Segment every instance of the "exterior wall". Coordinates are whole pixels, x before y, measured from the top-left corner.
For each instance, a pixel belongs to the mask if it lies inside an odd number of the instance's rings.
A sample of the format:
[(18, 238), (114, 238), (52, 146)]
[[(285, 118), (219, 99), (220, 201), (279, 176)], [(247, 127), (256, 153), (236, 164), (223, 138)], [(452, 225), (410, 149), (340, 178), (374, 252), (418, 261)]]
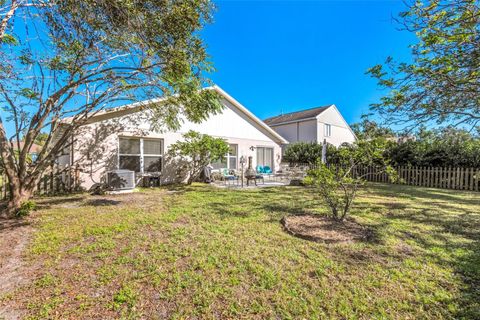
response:
[[(324, 139), (329, 143), (335, 146), (339, 146), (343, 143), (352, 143), (355, 141), (355, 137), (350, 128), (341, 115), (335, 107), (331, 107), (321, 113), (318, 117), (317, 135), (319, 143), (322, 143)], [(325, 137), (325, 124), (331, 124), (331, 133), (330, 137)]]
[[(317, 118), (317, 120), (303, 120), (279, 125), (271, 126), (275, 131), (291, 143), (300, 142), (312, 142), (323, 143), (324, 139), (329, 143), (336, 146), (340, 146), (343, 142), (352, 143), (355, 141), (355, 137), (350, 128), (341, 115), (335, 107), (330, 107), (320, 114)], [(325, 136), (325, 124), (331, 124), (331, 135), (328, 137)]]
[(305, 142), (317, 142), (317, 128), (315, 120), (308, 120), (306, 121), (302, 121), (285, 124), (277, 126), (271, 126), (275, 131), (291, 143), (302, 141)]
[[(182, 134), (192, 130), (226, 139), (228, 143), (238, 145), (237, 163), (241, 156), (252, 156), (254, 165), (256, 164), (256, 150), (251, 151), (250, 147), (264, 146), (274, 148), (274, 170), (279, 167), (281, 159), (281, 146), (268, 137), (262, 128), (257, 129), (245, 115), (228, 102), (224, 101), (226, 107), (222, 113), (212, 116), (201, 124), (197, 124), (185, 121), (179, 130), (174, 132), (156, 132), (151, 129), (148, 112), (140, 112), (127, 114), (111, 119), (107, 119), (84, 126), (76, 135), (78, 140), (74, 146), (74, 164), (80, 171), (79, 177), (82, 187), (87, 190), (96, 184), (106, 182), (106, 172), (111, 170), (118, 169), (118, 141), (120, 136), (129, 137), (160, 138), (164, 140), (164, 155), (168, 150), (169, 146), (182, 139)], [(178, 182), (175, 163), (164, 157), (162, 172), (160, 178), (163, 184)], [(236, 167), (241, 168), (238, 162)]]

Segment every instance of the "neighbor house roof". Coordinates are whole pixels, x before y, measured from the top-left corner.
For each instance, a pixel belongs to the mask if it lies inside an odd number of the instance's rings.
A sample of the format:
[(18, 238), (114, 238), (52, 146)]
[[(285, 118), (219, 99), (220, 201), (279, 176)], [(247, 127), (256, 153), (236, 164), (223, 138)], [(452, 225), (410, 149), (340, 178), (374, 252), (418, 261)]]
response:
[(265, 119), (264, 121), (267, 125), (272, 126), (279, 125), (285, 123), (313, 119), (319, 115), (327, 109), (334, 105), (325, 106), (308, 109), (289, 113), (283, 114)]

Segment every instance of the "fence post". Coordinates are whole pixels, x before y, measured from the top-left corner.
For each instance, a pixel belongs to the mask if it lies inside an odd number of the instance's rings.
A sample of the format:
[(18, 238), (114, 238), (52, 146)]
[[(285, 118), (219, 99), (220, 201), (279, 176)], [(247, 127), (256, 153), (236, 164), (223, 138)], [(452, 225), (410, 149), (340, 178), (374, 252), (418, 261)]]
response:
[(439, 187), (442, 188), (443, 188), (443, 167), (440, 167), (440, 182)]
[(432, 184), (433, 171), (433, 167), (430, 166), (428, 169), (428, 187), (432, 187), (433, 183)]
[(428, 185), (428, 179), (427, 174), (428, 170), (427, 172), (428, 167), (424, 167), (426, 166), (422, 167), (422, 185), (423, 187), (427, 187)]
[(470, 180), (469, 190), (472, 191), (474, 190), (474, 169), (472, 168), (470, 168), (469, 178)]
[(480, 170), (478, 169), (477, 168), (475, 175), (475, 191), (479, 191), (480, 174)]

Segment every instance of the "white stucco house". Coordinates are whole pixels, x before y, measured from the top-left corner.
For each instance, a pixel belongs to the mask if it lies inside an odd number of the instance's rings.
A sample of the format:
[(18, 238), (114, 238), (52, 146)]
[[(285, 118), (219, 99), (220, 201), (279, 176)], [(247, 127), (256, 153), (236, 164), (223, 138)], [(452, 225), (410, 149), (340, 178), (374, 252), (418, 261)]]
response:
[(105, 111), (92, 117), (87, 124), (83, 126), (76, 132), (74, 142), (70, 150), (59, 159), (59, 165), (75, 167), (75, 185), (87, 190), (97, 183), (105, 183), (107, 171), (122, 169), (134, 171), (137, 176), (147, 175), (151, 172), (155, 172), (163, 184), (177, 182), (175, 163), (165, 159), (165, 155), (170, 145), (183, 138), (183, 134), (191, 130), (225, 139), (230, 145), (230, 151), (223, 162), (212, 164), (215, 169), (225, 168), (232, 169), (240, 169), (240, 156), (253, 157), (253, 165), (269, 166), (274, 170), (278, 168), (281, 160), (281, 147), (289, 142), (258, 118), (245, 107), (218, 86), (214, 86), (208, 89), (217, 91), (224, 107), (223, 111), (198, 124), (185, 120), (179, 130), (162, 132), (152, 129), (148, 109), (140, 108), (146, 103), (137, 103)]
[(339, 146), (343, 143), (353, 143), (356, 139), (355, 134), (345, 120), (335, 105), (330, 105), (274, 116), (263, 121), (290, 143), (301, 142), (314, 142), (321, 143), (325, 140), (329, 143), (335, 146)]

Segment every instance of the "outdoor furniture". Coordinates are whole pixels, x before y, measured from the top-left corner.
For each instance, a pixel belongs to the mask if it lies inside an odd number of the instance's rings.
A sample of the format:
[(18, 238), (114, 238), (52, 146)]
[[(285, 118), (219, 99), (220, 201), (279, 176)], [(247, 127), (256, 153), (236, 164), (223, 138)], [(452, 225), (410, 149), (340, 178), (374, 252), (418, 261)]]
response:
[(265, 177), (272, 178), (270, 177), (274, 177), (272, 169), (268, 166), (263, 166), (257, 165), (256, 168), (256, 172), (259, 176), (258, 179), (261, 179), (263, 182), (264, 184)]
[(263, 168), (263, 172), (261, 173), (267, 174), (271, 174), (273, 173), (271, 168), (268, 166), (264, 166)]
[(158, 187), (161, 185), (160, 178), (160, 173), (146, 173), (142, 175), (139, 178), (143, 187), (148, 187), (152, 188), (153, 187)]
[(249, 186), (249, 182), (252, 181), (254, 182), (255, 186), (257, 186), (257, 180), (262, 180), (262, 183), (265, 184), (265, 181), (263, 175), (259, 174), (254, 175), (250, 176), (245, 176), (247, 184), (247, 186)]
[(225, 185), (230, 184), (231, 182), (235, 183), (235, 181), (238, 185), (239, 178), (238, 175), (235, 174), (233, 170), (229, 171), (228, 169), (223, 169), (222, 172), (222, 174)]

